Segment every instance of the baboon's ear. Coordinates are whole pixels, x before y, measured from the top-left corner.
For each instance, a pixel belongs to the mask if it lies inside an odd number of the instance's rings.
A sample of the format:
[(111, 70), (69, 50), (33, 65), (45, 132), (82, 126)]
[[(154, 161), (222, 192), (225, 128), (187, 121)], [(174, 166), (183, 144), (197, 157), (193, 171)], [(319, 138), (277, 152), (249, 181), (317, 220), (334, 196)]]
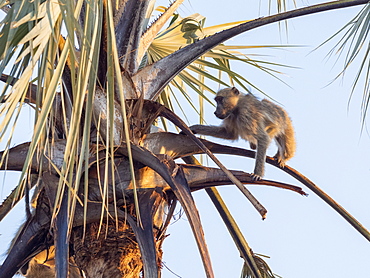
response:
[(240, 94), (239, 90), (235, 87), (232, 87), (231, 89), (234, 93), (236, 95)]

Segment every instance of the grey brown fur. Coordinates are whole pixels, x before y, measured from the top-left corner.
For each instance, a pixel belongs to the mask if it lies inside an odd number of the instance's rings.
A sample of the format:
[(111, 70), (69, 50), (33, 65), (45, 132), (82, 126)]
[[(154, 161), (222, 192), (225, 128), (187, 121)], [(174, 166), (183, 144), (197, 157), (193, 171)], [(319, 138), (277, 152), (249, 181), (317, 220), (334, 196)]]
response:
[(264, 174), (264, 167), (267, 149), (272, 139), (275, 139), (278, 149), (275, 158), (281, 167), (285, 166), (285, 162), (294, 156), (296, 145), (292, 123), (286, 111), (282, 108), (266, 99), (260, 101), (254, 96), (250, 94), (243, 95), (235, 87), (222, 89), (218, 92), (215, 99), (217, 103), (216, 111), (213, 113), (219, 118), (224, 120), (221, 126), (194, 125), (189, 128), (195, 133), (232, 140), (240, 138), (248, 140), (252, 149), (257, 149), (256, 159), (253, 178), (258, 181)]

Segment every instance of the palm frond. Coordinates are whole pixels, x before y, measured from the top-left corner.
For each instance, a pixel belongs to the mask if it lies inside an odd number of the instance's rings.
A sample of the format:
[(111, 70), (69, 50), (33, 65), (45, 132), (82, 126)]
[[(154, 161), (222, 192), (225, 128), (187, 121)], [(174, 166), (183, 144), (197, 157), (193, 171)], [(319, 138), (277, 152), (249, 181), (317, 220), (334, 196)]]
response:
[[(279, 276), (273, 273), (267, 263), (260, 257), (264, 256), (262, 255), (253, 254), (254, 261), (255, 261), (258, 268), (261, 274), (261, 277), (264, 278), (281, 278), (281, 276)], [(251, 278), (255, 277), (253, 273), (251, 271), (249, 266), (245, 263), (244, 262), (240, 278)]]
[[(153, 222), (146, 222), (155, 212), (145, 199), (138, 199), (136, 180), (143, 186), (141, 193), (147, 189), (146, 173), (159, 181), (150, 185), (161, 194), (162, 205), (175, 196), (184, 208), (195, 236), (208, 277), (214, 277), (199, 216), (190, 191), (213, 185), (211, 181), (203, 186), (189, 181), (185, 170), (191, 168), (174, 163), (174, 158), (166, 154), (166, 144), (156, 143), (162, 149), (155, 153), (141, 145), (150, 127), (157, 117), (164, 117), (176, 124), (196, 143), (191, 146), (208, 154), (223, 171), (223, 177), (213, 182), (234, 182), (264, 218), (266, 210), (243, 185), (251, 181), (250, 175), (226, 169), (203, 142), (195, 137), (176, 114), (159, 104), (143, 98), (156, 99), (162, 90), (161, 101), (172, 107), (169, 96), (177, 88), (190, 103), (189, 88), (203, 98), (214, 91), (207, 81), (224, 85), (236, 83), (245, 88), (253, 84), (249, 79), (231, 69), (232, 61), (242, 62), (274, 76), (280, 74), (277, 64), (241, 52), (254, 47), (217, 45), (238, 34), (275, 21), (329, 9), (320, 4), (315, 8), (279, 14), (272, 18), (238, 22), (204, 28), (205, 18), (198, 14), (185, 18), (174, 15), (167, 29), (160, 31), (181, 1), (175, 1), (149, 29), (149, 33), (142, 36), (153, 2), (133, 0), (115, 1), (53, 0), (24, 2), (13, 0), (9, 2), (0, 1), (0, 8), (7, 4), (8, 13), (0, 24), (0, 77), (7, 83), (0, 96), (0, 140), (5, 139), (7, 129), (11, 138), (13, 125), (18, 119), (21, 110), (30, 98), (34, 109), (34, 130), (32, 141), (24, 148), (21, 156), (6, 150), (2, 153), (4, 162), (0, 167), (5, 170), (7, 158), (16, 164), (17, 171), (23, 171), (15, 193), (8, 199), (17, 200), (29, 192), (23, 188), (30, 174), (38, 173), (41, 183), (38, 197), (39, 205), (28, 216), (27, 222), (33, 225), (24, 229), (26, 236), (21, 235), (1, 268), (10, 277), (36, 252), (48, 249), (41, 239), (50, 234), (47, 243), (56, 246), (57, 276), (66, 276), (68, 272), (68, 233), (77, 225), (87, 227), (87, 220), (95, 221), (98, 233), (105, 229), (105, 220), (115, 222), (117, 229), (119, 221), (126, 220), (125, 213), (131, 213), (131, 234), (135, 233), (142, 252), (150, 251), (142, 258), (146, 264), (142, 275), (158, 277), (158, 271), (155, 235), (159, 231), (153, 228)], [(270, 182), (265, 183), (291, 189), (302, 194), (302, 190), (291, 186)], [(0, 206), (0, 215), (4, 215), (9, 209), (7, 200), (4, 206)], [(338, 1), (330, 8), (348, 6), (342, 1)], [(351, 5), (361, 4), (364, 0), (352, 0)], [(145, 210), (141, 221), (139, 207)], [(209, 170), (198, 168), (203, 174)], [(140, 37), (146, 43), (140, 46)], [(2, 75), (9, 69), (8, 77)], [(242, 176), (241, 182), (234, 174)], [(167, 194), (171, 195), (168, 200), (163, 196)], [(166, 66), (170, 70), (161, 72)], [(179, 57), (185, 58), (179, 63)], [(180, 139), (183, 135), (174, 135)], [(229, 81), (224, 81), (223, 74)], [(140, 64), (144, 67), (139, 71)]]
[(328, 55), (331, 56), (336, 55), (345, 57), (344, 61), (343, 70), (336, 76), (334, 80), (338, 79), (339, 77), (344, 76), (350, 66), (354, 64), (355, 61), (360, 60), (359, 63), (358, 70), (353, 83), (351, 95), (352, 95), (356, 87), (361, 86), (360, 79), (364, 78), (365, 83), (363, 86), (363, 97), (361, 106), (363, 115), (362, 119), (363, 124), (369, 107), (370, 95), (370, 85), (369, 81), (370, 69), (370, 59), (369, 55), (370, 49), (370, 44), (368, 36), (370, 29), (370, 4), (366, 4), (358, 14), (336, 33), (320, 45), (319, 47), (340, 36), (339, 40), (331, 50)]
[[(250, 81), (234, 72), (231, 68), (230, 61), (236, 61), (250, 65), (276, 77), (279, 81), (283, 81), (274, 74), (282, 74), (273, 68), (278, 67), (288, 67), (284, 65), (251, 58), (255, 55), (247, 55), (237, 50), (269, 48), (280, 48), (285, 46), (256, 46), (228, 45), (220, 44), (210, 51), (206, 53), (200, 58), (196, 60), (171, 81), (169, 86), (173, 86), (179, 90), (190, 105), (193, 106), (193, 101), (190, 101), (186, 93), (186, 87), (188, 87), (211, 103), (205, 92), (206, 91), (214, 95), (215, 91), (208, 86), (208, 80), (223, 86), (228, 86), (236, 81), (244, 90), (248, 91), (248, 87), (252, 87), (263, 93), (264, 92)], [(181, 48), (205, 37), (212, 35), (225, 29), (233, 27), (249, 21), (241, 21), (223, 24), (207, 27), (203, 27), (205, 23), (205, 18), (199, 14), (195, 14), (185, 18), (176, 15), (170, 25), (164, 30), (157, 35), (148, 48), (144, 63), (151, 64), (160, 60)], [(229, 77), (229, 84), (223, 80), (223, 74)], [(208, 71), (211, 70), (216, 70), (217, 74)], [(166, 103), (170, 103), (171, 99), (167, 98)], [(163, 95), (160, 99), (163, 99), (169, 95)], [(196, 112), (202, 114), (202, 111), (195, 110)], [(145, 66), (142, 61), (141, 67)], [(210, 59), (215, 61), (211, 63)], [(182, 82), (178, 82), (181, 78)]]
[[(297, 5), (296, 2), (296, 0), (269, 0), (268, 3), (268, 14), (272, 14), (273, 13), (272, 10), (276, 10), (278, 14), (279, 13), (286, 12), (290, 3), (290, 1), (295, 9)], [(279, 22), (278, 24), (280, 33), (282, 33), (282, 30), (286, 31), (285, 32), (286, 35), (288, 35), (288, 21), (286, 20), (282, 22)], [(266, 2), (260, 0), (260, 8), (262, 5), (261, 1), (262, 2)]]
[[(163, 13), (152, 23), (150, 25), (145, 31), (141, 37), (138, 53), (138, 62), (140, 62), (148, 48), (151, 44), (162, 28), (173, 15), (177, 8), (182, 4), (183, 0), (178, 0), (171, 3), (171, 5), (167, 8), (163, 8)], [(149, 18), (151, 14), (152, 13), (148, 13), (146, 16), (147, 22), (148, 23)], [(154, 1), (152, 1), (153, 3), (153, 7), (154, 5)]]
[[(24, 164), (21, 179), (25, 176), (32, 162), (35, 153), (44, 153), (51, 149), (53, 142), (48, 139), (55, 136), (52, 130), (55, 125), (54, 120), (58, 116), (64, 135), (67, 139), (67, 146), (64, 156), (64, 164), (54, 166), (61, 176), (56, 203), (60, 203), (64, 185), (68, 185), (72, 193), (78, 190), (82, 173), (86, 170), (86, 165), (90, 140), (90, 124), (81, 125), (81, 116), (85, 105), (89, 108), (85, 120), (91, 123), (92, 99), (95, 87), (97, 57), (99, 57), (100, 36), (102, 23), (101, 8), (98, 2), (91, 2), (83, 17), (87, 23), (84, 30), (76, 29), (76, 20), (79, 16), (83, 1), (78, 1), (75, 6), (68, 1), (63, 4), (53, 0), (49, 0), (41, 3), (37, 2), (30, 4), (25, 2), (21, 5), (14, 3), (2, 22), (1, 37), (0, 57), (2, 58), (0, 67), (2, 73), (5, 67), (10, 68), (11, 76), (15, 77), (12, 87), (6, 86), (1, 96), (4, 101), (0, 108), (2, 139), (12, 120), (16, 119), (29, 90), (35, 80), (37, 84), (35, 104), (35, 121), (34, 132), (28, 155)], [(62, 79), (68, 69), (73, 84), (64, 87)], [(76, 32), (82, 32), (77, 36), (83, 39), (79, 43), (79, 54), (76, 53), (76, 43), (74, 39)], [(59, 111), (60, 115), (56, 114), (55, 105), (58, 98), (62, 107)], [(72, 194), (72, 204), (77, 203), (76, 195)], [(61, 37), (62, 31), (67, 39)], [(76, 170), (72, 165), (78, 165)], [(82, 136), (80, 129), (83, 125)], [(74, 210), (73, 204), (70, 211)], [(55, 215), (57, 205), (54, 209)]]

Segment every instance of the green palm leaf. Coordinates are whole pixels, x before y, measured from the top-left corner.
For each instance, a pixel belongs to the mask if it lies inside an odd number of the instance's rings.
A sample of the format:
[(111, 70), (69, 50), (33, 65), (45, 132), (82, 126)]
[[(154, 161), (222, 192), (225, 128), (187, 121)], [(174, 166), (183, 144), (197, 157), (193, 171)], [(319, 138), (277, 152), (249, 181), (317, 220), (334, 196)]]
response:
[[(329, 53), (330, 57), (335, 54), (345, 57), (343, 69), (336, 77), (335, 80), (344, 75), (349, 67), (354, 64), (355, 61), (360, 60), (357, 73), (354, 79), (351, 96), (353, 93), (355, 88), (359, 86), (363, 86), (362, 112), (363, 116), (362, 119), (363, 124), (369, 107), (370, 95), (370, 85), (369, 81), (370, 67), (370, 59), (369, 55), (370, 49), (370, 45), (368, 37), (370, 29), (370, 5), (366, 4), (356, 16), (335, 34), (318, 47), (342, 35), (342, 36)], [(364, 77), (365, 83), (364, 85), (359, 83), (361, 77)]]
[[(249, 56), (237, 50), (241, 50), (265, 48), (279, 48), (276, 46), (248, 46), (228, 45), (220, 44), (210, 51), (206, 53), (200, 58), (196, 60), (190, 65), (169, 84), (179, 90), (190, 105), (194, 107), (186, 92), (188, 87), (189, 88), (210, 102), (210, 100), (204, 92), (215, 93), (215, 91), (208, 86), (206, 82), (211, 81), (223, 86), (228, 86), (234, 82), (241, 86), (244, 90), (249, 91), (248, 87), (252, 87), (263, 93), (259, 88), (250, 81), (236, 73), (231, 69), (229, 61), (238, 61), (252, 66), (274, 76), (281, 73), (272, 67), (287, 67), (284, 65), (271, 63), (267, 61), (257, 60), (250, 58), (254, 55)], [(176, 14), (168, 27), (157, 35), (149, 46), (140, 67), (151, 64), (160, 60), (181, 48), (196, 41), (226, 29), (227, 29), (249, 21), (241, 21), (207, 27), (204, 27), (206, 17), (196, 14), (183, 18)], [(171, 99), (167, 93), (161, 96), (162, 101), (166, 98), (166, 103), (170, 103)], [(226, 74), (229, 77), (230, 83), (226, 83), (223, 79), (222, 74)], [(216, 70), (218, 74), (209, 73), (209, 69)], [(195, 109), (199, 114), (203, 112)], [(209, 61), (211, 58), (214, 62)], [(150, 29), (154, 26), (153, 24)]]

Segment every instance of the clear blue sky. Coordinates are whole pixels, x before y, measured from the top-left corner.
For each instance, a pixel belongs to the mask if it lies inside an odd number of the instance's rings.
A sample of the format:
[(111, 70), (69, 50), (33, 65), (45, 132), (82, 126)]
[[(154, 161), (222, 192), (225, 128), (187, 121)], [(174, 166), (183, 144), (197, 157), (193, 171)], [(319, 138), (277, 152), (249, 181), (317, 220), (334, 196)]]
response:
[[(357, 88), (348, 107), (351, 85), (359, 64), (354, 64), (343, 79), (328, 85), (341, 70), (343, 65), (342, 59), (335, 65), (336, 57), (327, 61), (326, 55), (334, 44), (330, 43), (312, 53), (311, 51), (337, 31), (359, 11), (358, 7), (343, 10), (323, 13), (290, 20), (288, 24), (288, 36), (280, 32), (277, 24), (263, 27), (243, 34), (226, 43), (230, 44), (251, 45), (267, 45), (286, 44), (306, 46), (283, 51), (269, 50), (257, 52), (266, 55), (264, 59), (301, 68), (282, 70), (287, 74), (281, 78), (289, 84), (290, 88), (266, 75), (239, 64), (235, 65), (238, 71), (284, 106), (292, 118), (296, 130), (297, 154), (288, 164), (308, 177), (338, 202), (370, 230), (370, 183), (370, 167), (367, 159), (370, 154), (370, 139), (366, 130), (361, 134), (361, 108), (362, 88)], [(267, 262), (275, 273), (285, 278), (370, 277), (370, 243), (332, 209), (307, 188), (303, 187), (310, 195), (306, 198), (283, 190), (252, 186), (248, 187), (269, 211), (265, 221), (261, 221), (259, 216), (238, 190), (232, 186), (224, 186), (220, 191), (254, 252), (270, 256)], [(203, 222), (207, 241), (211, 254), (216, 277), (222, 278), (239, 277), (242, 261), (225, 227), (205, 192), (194, 193)], [(170, 234), (164, 245), (164, 261), (171, 270), (181, 277), (205, 277), (186, 217), (182, 217), (168, 229)], [(180, 12), (182, 16), (199, 13), (207, 17), (206, 26), (223, 23), (256, 18), (267, 14), (267, 1), (217, 1), (186, 1)], [(254, 160), (220, 156), (223, 163), (230, 169), (237, 169), (252, 172)], [(301, 185), (280, 171), (268, 166), (265, 178)], [(214, 117), (212, 107), (208, 107), (206, 121), (211, 124), (220, 124), (219, 120)], [(242, 141), (230, 142), (208, 138), (218, 142), (247, 148), (248, 144)], [(165, 270), (164, 278), (177, 277)], [(274, 144), (267, 153), (274, 155), (276, 150)], [(310, 0), (309, 5), (319, 2)], [(297, 1), (298, 6), (302, 6), (302, 1)], [(246, 53), (257, 53), (254, 49)], [(193, 118), (194, 124), (199, 119)]]
[[(352, 18), (361, 8), (357, 7), (343, 10), (323, 13), (290, 20), (288, 26), (288, 36), (279, 32), (278, 25), (274, 24), (245, 33), (226, 43), (245, 45), (265, 45), (288, 44), (305, 46), (283, 50), (248, 51), (247, 54), (262, 53), (265, 60), (295, 66), (301, 69), (285, 69), (283, 79), (291, 88), (266, 75), (239, 64), (234, 68), (284, 106), (292, 118), (296, 130), (297, 154), (288, 164), (308, 177), (338, 202), (366, 227), (370, 230), (370, 185), (370, 167), (367, 159), (370, 155), (370, 139), (366, 129), (361, 135), (361, 106), (362, 88), (356, 89), (352, 100), (348, 105), (352, 82), (359, 64), (354, 64), (343, 79), (329, 84), (342, 68), (342, 60), (335, 64), (335, 58), (327, 61), (325, 56), (334, 44), (329, 44), (312, 53), (309, 53)], [(324, 202), (303, 186), (309, 196), (303, 197), (288, 191), (260, 186), (248, 186), (252, 192), (268, 210), (267, 219), (263, 222), (251, 205), (234, 186), (225, 186), (219, 189), (254, 252), (270, 256), (267, 261), (274, 273), (286, 278), (370, 277), (370, 243)], [(194, 194), (201, 215), (216, 277), (220, 278), (239, 277), (242, 266), (242, 261), (216, 210), (204, 192), (198, 192)], [(163, 277), (205, 278), (200, 257), (185, 215), (170, 226), (164, 246), (164, 263), (176, 276), (164, 268)], [(260, 0), (249, 0), (215, 1), (185, 1), (180, 11), (183, 17), (197, 12), (207, 17), (206, 26), (236, 21), (256, 18), (267, 14), (267, 1), (263, 1), (259, 10)], [(0, 224), (0, 252), (4, 251), (17, 225), (16, 219), (23, 211), (21, 207)], [(220, 156), (221, 161), (229, 168), (252, 172), (254, 162), (250, 159)], [(302, 186), (283, 172), (267, 166), (266, 178)], [(25, 131), (33, 125), (26, 111), (21, 125), (16, 132), (19, 142), (27, 141), (31, 135), (31, 131)], [(14, 184), (14, 177), (9, 172), (5, 180), (1, 178), (0, 197), (2, 200)], [(207, 122), (214, 125), (221, 122), (214, 117), (212, 106), (207, 106)], [(218, 142), (247, 148), (248, 144), (242, 141), (230, 142), (208, 138)], [(189, 112), (191, 125), (199, 120)], [(276, 152), (273, 144), (267, 154), (272, 155)], [(164, 6), (167, 2), (162, 0), (157, 3)], [(297, 5), (302, 6), (302, 2), (298, 0)], [(311, 0), (309, 4), (317, 3)]]

